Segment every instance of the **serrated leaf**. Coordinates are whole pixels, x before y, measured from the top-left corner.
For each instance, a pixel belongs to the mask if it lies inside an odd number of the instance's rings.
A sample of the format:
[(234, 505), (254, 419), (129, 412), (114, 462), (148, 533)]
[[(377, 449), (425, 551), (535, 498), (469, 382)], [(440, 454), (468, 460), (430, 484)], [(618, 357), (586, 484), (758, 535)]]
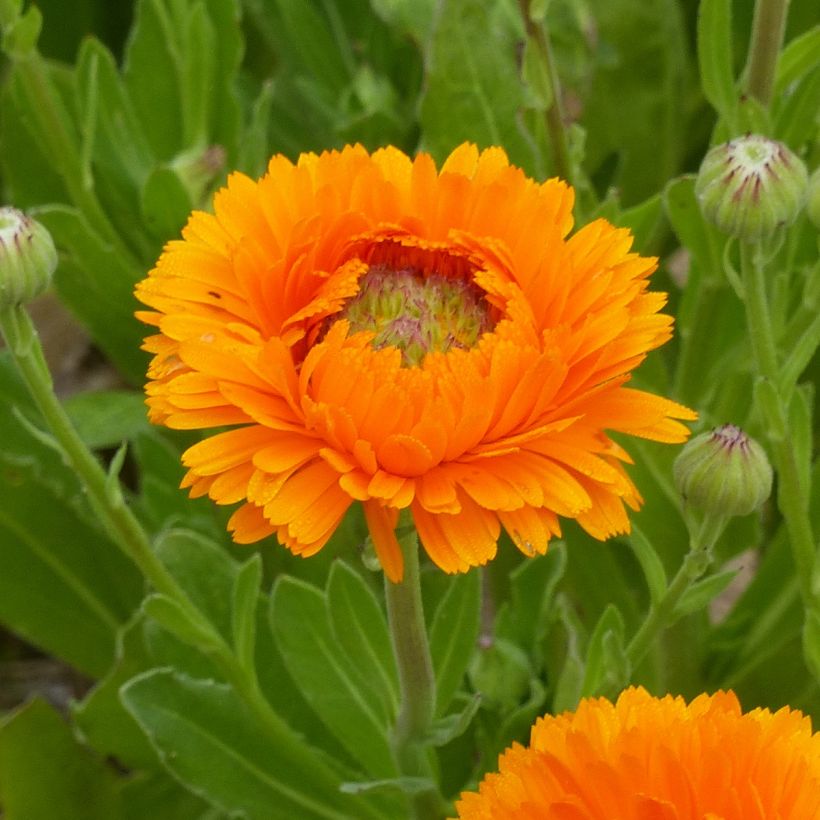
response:
[(320, 590), (295, 578), (282, 575), (276, 582), (271, 597), (270, 622), (276, 642), (291, 676), (301, 689), (307, 701), (328, 728), (367, 772), (376, 777), (391, 777), (397, 775), (388, 738), (389, 725), (383, 713), (359, 686), (358, 677), (346, 652), (338, 645), (329, 620), (325, 595)]
[(707, 577), (695, 583), (682, 595), (673, 611), (673, 621), (692, 613), (705, 609), (712, 600), (723, 591), (737, 574), (737, 570), (727, 570)]
[(327, 586), (328, 617), (337, 641), (350, 658), (357, 673), (361, 687), (370, 690), (373, 698), (384, 705), (384, 713), (388, 720), (392, 720), (398, 711), (399, 695), (398, 677), (386, 618), (377, 598), (361, 577), (343, 562), (338, 561), (333, 564)]
[(699, 6), (697, 34), (698, 56), (703, 93), (721, 117), (731, 123), (733, 119), (737, 102), (737, 95), (732, 65), (731, 8), (731, 0), (702, 0)]
[(430, 649), (436, 680), (437, 693), (436, 714), (443, 715), (461, 683), (471, 659), (477, 643), (479, 628), (481, 578), (479, 571), (474, 570), (469, 573), (451, 578), (447, 591), (434, 612), (430, 629)]
[(169, 770), (192, 790), (226, 811), (243, 811), (249, 820), (290, 820), (294, 818), (342, 818), (352, 816), (369, 816), (362, 802), (338, 792), (339, 779), (308, 746), (282, 725), (275, 729), (268, 723), (261, 725), (258, 719), (228, 686), (189, 678), (167, 670), (156, 670), (140, 676), (122, 688), (122, 697), (125, 705), (146, 733)]
[(75, 740), (69, 727), (51, 706), (38, 699), (29, 703), (5, 719), (0, 727), (0, 800), (5, 820), (110, 820), (118, 815), (113, 772)]

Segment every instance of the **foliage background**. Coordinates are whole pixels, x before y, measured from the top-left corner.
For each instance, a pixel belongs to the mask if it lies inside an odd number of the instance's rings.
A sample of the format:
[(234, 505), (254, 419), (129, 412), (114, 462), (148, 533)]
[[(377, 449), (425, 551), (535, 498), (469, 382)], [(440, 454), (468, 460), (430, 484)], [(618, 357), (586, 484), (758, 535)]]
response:
[[(291, 156), (353, 142), (431, 151), (439, 162), (461, 141), (503, 145), (513, 161), (539, 180), (556, 172), (543, 115), (551, 103), (514, 0), (142, 0), (127, 2), (41, 0), (42, 32), (36, 47), (36, 11), (5, 35), (0, 119), (2, 199), (30, 211), (52, 231), (62, 255), (54, 289), (114, 377), (107, 389), (75, 392), (65, 402), (86, 443), (108, 460), (123, 439), (129, 446), (124, 472), (129, 502), (157, 541), (157, 553), (227, 640), (248, 640), (264, 695), (293, 730), (285, 743), (260, 734), (241, 699), (208, 652), (157, 605), (145, 604), (143, 580), (91, 514), (75, 477), (32, 428), (39, 419), (7, 356), (0, 363), (0, 622), (26, 642), (73, 669), (76, 697), (64, 715), (40, 699), (9, 713), (0, 725), (0, 802), (8, 819), (73, 818), (295, 817), (277, 777), (341, 816), (398, 816), (394, 791), (342, 794), (337, 783), (395, 777), (386, 743), (397, 690), (377, 580), (360, 561), (366, 527), (353, 512), (323, 554), (303, 562), (273, 544), (241, 550), (227, 542), (224, 511), (179, 492), (179, 454), (194, 438), (148, 427), (140, 394), (146, 363), (131, 290), (195, 207), (203, 207), (231, 168), (257, 177), (274, 151)], [(685, 695), (733, 686), (745, 707), (793, 705), (820, 721), (820, 690), (800, 648), (804, 617), (785, 531), (775, 507), (734, 523), (720, 541), (715, 571), (691, 591), (680, 618), (637, 669), (626, 669), (623, 651), (659, 585), (676, 571), (689, 543), (670, 475), (673, 448), (633, 442), (634, 476), (646, 500), (631, 537), (598, 544), (572, 525), (546, 558), (526, 562), (506, 541), (488, 570), (451, 580), (432, 570), (423, 577), (443, 717), (464, 718), (437, 750), (444, 792), (451, 797), (479, 777), (512, 739), (524, 739), (534, 716), (573, 707), (581, 695), (615, 692), (629, 680)], [(753, 402), (750, 354), (742, 310), (722, 272), (725, 240), (699, 218), (690, 180), (711, 140), (726, 136), (714, 90), (697, 63), (698, 4), (693, 0), (554, 0), (542, 3), (564, 93), (579, 224), (600, 215), (634, 230), (638, 251), (661, 256), (653, 287), (669, 291), (677, 338), (639, 370), (639, 384), (699, 409), (702, 427), (732, 421), (763, 440), (766, 432)], [(736, 117), (741, 126), (783, 139), (814, 168), (818, 158), (818, 12), (814, 0), (793, 0), (785, 39), (792, 46), (770, 115), (741, 100)], [(782, 251), (785, 271), (772, 284), (783, 345), (798, 337), (819, 304), (816, 231), (802, 217)], [(731, 27), (701, 32), (701, 49), (739, 76), (749, 38), (752, 2), (731, 3)], [(818, 428), (812, 400), (819, 362), (808, 361), (791, 427), (809, 453)], [(13, 660), (31, 653), (7, 639), (0, 657), (0, 690)], [(734, 578), (744, 566), (738, 590), (709, 606)], [(237, 636), (237, 612), (245, 608), (244, 635)], [(339, 691), (360, 705), (339, 707)], [(820, 527), (820, 504), (813, 503), (815, 531)]]

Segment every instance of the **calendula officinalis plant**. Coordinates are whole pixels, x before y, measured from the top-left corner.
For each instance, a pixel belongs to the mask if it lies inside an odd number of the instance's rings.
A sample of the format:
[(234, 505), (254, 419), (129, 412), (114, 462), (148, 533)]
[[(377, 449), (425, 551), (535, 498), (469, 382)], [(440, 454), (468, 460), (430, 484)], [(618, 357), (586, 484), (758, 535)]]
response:
[[(818, 115), (820, 108), (820, 24), (809, 0), (675, 2), (492, 0), (136, 0), (132, 3), (0, 1), (0, 325), (5, 343), (0, 362), (0, 810), (8, 820), (273, 820), (297, 818), (671, 818), (820, 818), (820, 515), (814, 396), (820, 338)], [(74, 358), (54, 329), (81, 339)]]

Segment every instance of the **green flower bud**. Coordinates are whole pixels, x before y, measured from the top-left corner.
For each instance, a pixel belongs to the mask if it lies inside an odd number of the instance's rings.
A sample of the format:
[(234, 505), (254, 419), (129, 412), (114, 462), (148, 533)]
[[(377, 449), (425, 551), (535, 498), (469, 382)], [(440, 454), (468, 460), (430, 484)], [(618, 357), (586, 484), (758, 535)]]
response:
[(0, 309), (11, 307), (33, 299), (47, 289), (57, 265), (57, 254), (52, 238), (44, 226), (13, 207), (1, 207), (0, 212)]
[(804, 163), (782, 143), (757, 135), (748, 135), (711, 148), (702, 162), (695, 185), (695, 192), (705, 217), (723, 232), (747, 241), (763, 239), (773, 234), (779, 227), (790, 224), (798, 215), (805, 199), (807, 187), (807, 171)]
[(692, 508), (710, 514), (730, 517), (746, 515), (759, 508), (771, 494), (772, 470), (765, 452), (759, 444), (734, 425), (727, 424), (695, 437), (687, 443), (675, 461), (673, 471), (675, 483), (686, 504)]
[(809, 218), (815, 227), (820, 231), (820, 168), (817, 168), (812, 175), (809, 182), (808, 199), (807, 210)]

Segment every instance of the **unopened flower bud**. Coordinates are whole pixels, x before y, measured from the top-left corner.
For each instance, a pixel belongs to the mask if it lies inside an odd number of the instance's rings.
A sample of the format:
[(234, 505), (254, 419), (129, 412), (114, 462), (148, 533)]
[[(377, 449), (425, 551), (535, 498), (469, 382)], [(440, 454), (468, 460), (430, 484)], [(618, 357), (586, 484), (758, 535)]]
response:
[(45, 227), (22, 212), (12, 207), (1, 207), (0, 212), (0, 309), (11, 307), (33, 299), (48, 288), (57, 265), (57, 254), (52, 238)]
[(772, 235), (779, 227), (790, 224), (797, 216), (805, 200), (807, 185), (807, 170), (802, 161), (783, 144), (759, 135), (748, 135), (711, 148), (702, 162), (695, 185), (695, 192), (705, 217), (723, 232), (746, 241), (758, 240)]
[(815, 227), (820, 231), (820, 167), (815, 170), (810, 179), (809, 184), (807, 210), (809, 218)]
[(759, 444), (734, 425), (727, 424), (696, 436), (687, 443), (675, 461), (673, 471), (675, 483), (687, 505), (694, 509), (710, 514), (729, 517), (746, 515), (759, 508), (770, 495), (772, 483), (772, 469), (765, 452)]

